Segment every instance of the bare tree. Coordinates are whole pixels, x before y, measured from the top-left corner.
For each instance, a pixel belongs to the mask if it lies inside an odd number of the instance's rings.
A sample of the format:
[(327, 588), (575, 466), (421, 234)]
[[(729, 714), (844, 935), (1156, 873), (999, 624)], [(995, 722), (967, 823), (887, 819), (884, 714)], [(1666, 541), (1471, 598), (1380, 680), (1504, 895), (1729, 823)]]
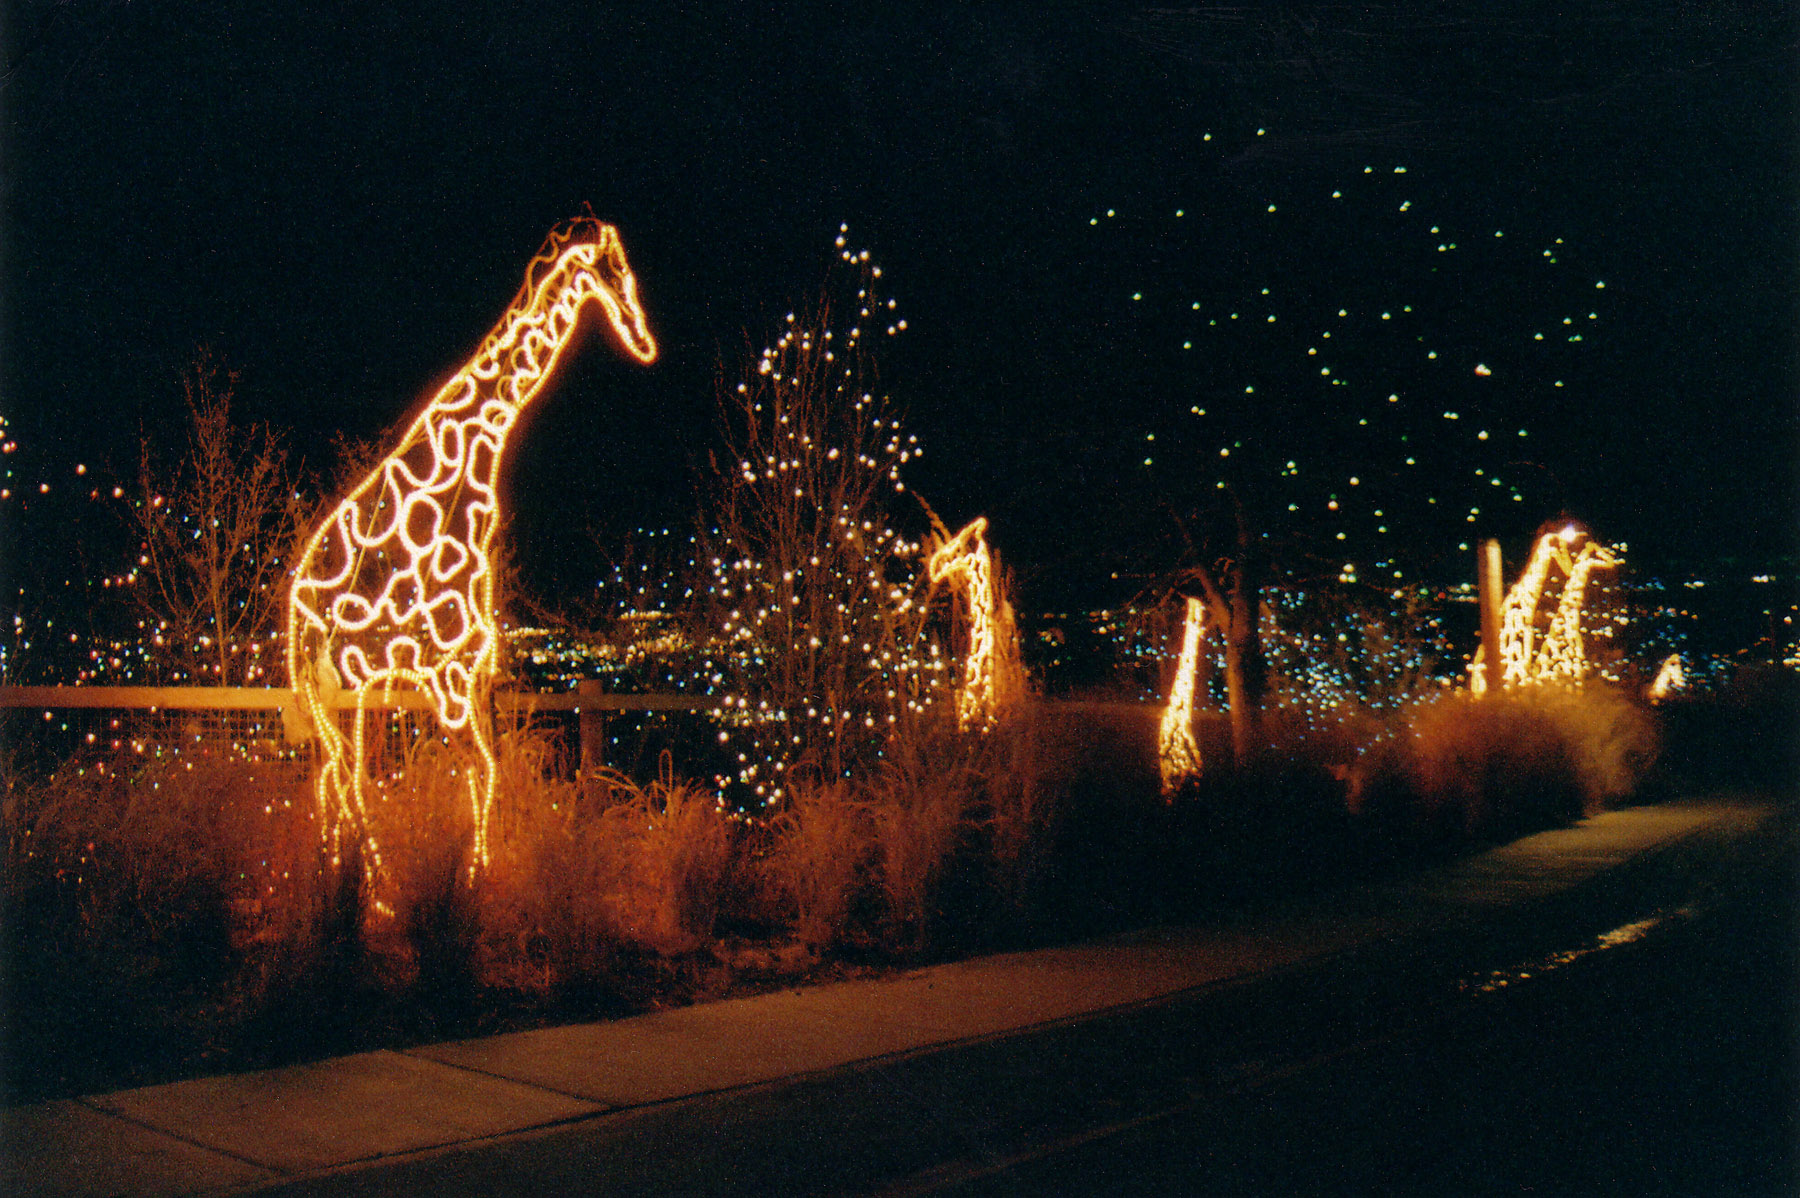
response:
[(701, 563), (710, 573), (700, 639), (710, 642), (709, 683), (726, 708), (728, 746), (737, 760), (736, 779), (764, 804), (780, 801), (793, 770), (809, 768), (834, 777), (872, 760), (900, 721), (930, 703), (948, 669), (927, 640), (918, 544), (897, 531), (889, 505), (904, 491), (900, 470), (921, 451), (877, 386), (871, 341), (905, 326), (876, 292), (880, 274), (863, 253), (842, 252), (838, 278), (814, 306), (788, 316), (776, 343), (748, 360), (743, 381), (717, 388), (726, 449), (712, 458), (702, 522)]
[(201, 346), (180, 379), (188, 420), (186, 450), (173, 463), (157, 453), (146, 436), (140, 447), (138, 493), (129, 515), (139, 542), (134, 592), (166, 678), (220, 685), (246, 685), (266, 679), (280, 656), (276, 649), (286, 596), (287, 557), (299, 535), (304, 508), (281, 436), (264, 423), (241, 428), (232, 422), (232, 405), (239, 376)]

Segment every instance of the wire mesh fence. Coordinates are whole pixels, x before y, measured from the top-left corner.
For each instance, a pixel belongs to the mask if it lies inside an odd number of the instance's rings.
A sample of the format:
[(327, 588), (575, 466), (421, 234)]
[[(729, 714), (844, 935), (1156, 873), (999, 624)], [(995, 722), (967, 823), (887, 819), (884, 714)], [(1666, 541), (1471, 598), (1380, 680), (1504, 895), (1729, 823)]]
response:
[[(157, 760), (175, 756), (305, 766), (313, 758), (305, 738), (284, 715), (288, 692), (202, 688), (0, 688), (0, 741), (12, 768), (40, 772), (109, 762), (114, 770), (133, 758)], [(580, 695), (508, 693), (496, 697), (496, 732), (527, 729), (548, 734), (558, 748), (549, 761), (560, 772), (572, 777), (577, 769), (605, 765), (642, 781), (654, 777), (663, 753), (692, 766), (693, 776), (705, 776), (715, 752), (716, 728), (701, 700), (681, 695), (602, 695), (588, 690)], [(396, 761), (427, 738), (445, 735), (419, 695), (397, 695), (369, 705), (362, 715), (366, 749), (371, 756)], [(335, 714), (347, 735), (358, 717), (351, 706)]]

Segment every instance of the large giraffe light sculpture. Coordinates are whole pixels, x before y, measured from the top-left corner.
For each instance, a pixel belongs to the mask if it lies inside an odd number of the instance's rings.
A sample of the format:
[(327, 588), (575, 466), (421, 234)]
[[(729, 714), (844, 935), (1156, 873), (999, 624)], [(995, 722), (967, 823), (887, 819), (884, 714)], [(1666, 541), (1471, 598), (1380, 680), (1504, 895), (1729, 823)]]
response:
[[(1577, 680), (1585, 673), (1586, 662), (1580, 627), (1588, 579), (1593, 569), (1617, 567), (1622, 560), (1573, 524), (1540, 536), (1523, 571), (1508, 591), (1502, 606), (1499, 650), (1501, 687), (1521, 686), (1561, 678)], [(1536, 623), (1553, 564), (1566, 576), (1555, 611), (1541, 643), (1537, 637)], [(1477, 694), (1487, 691), (1487, 651), (1485, 647), (1470, 667), (1470, 689)]]
[(1023, 688), (1023, 672), (1017, 640), (1016, 623), (1010, 603), (999, 594), (994, 575), (993, 559), (984, 535), (988, 525), (985, 517), (978, 517), (951, 537), (940, 526), (935, 546), (926, 563), (931, 584), (946, 583), (955, 589), (969, 620), (969, 640), (963, 678), (956, 696), (959, 727), (984, 731), (992, 727)]
[[(542, 390), (589, 307), (601, 309), (629, 357), (648, 365), (657, 354), (616, 229), (589, 216), (554, 229), (532, 261), (510, 306), (470, 359), (429, 401), (393, 449), (330, 513), (309, 538), (298, 560), (289, 599), (287, 638), (289, 677), (305, 720), (316, 733), (322, 755), (315, 784), (322, 832), (336, 848), (347, 826), (364, 843), (366, 871), (380, 870), (380, 847), (369, 835), (364, 780), (364, 709), (375, 690), (411, 689), (426, 692), (437, 721), (446, 732), (467, 731), (473, 750), (465, 777), (473, 822), (473, 868), (488, 864), (487, 829), (496, 787), (489, 705), (498, 644), (491, 545), (500, 520), (498, 476), (506, 442), (524, 407)], [(353, 732), (347, 737), (336, 721), (332, 692), (352, 688), (357, 698)]]
[(1204, 603), (1199, 598), (1187, 597), (1183, 639), (1174, 679), (1159, 730), (1159, 761), (1162, 791), (1165, 796), (1173, 794), (1185, 780), (1198, 775), (1201, 763), (1199, 750), (1193, 729), (1193, 708), (1200, 651), (1205, 638)]

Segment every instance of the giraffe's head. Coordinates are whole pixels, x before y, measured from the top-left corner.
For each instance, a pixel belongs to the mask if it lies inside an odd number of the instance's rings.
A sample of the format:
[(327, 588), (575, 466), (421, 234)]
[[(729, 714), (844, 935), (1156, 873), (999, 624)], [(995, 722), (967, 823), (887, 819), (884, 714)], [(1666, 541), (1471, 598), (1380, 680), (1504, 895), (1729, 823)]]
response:
[(589, 215), (574, 220), (562, 231), (552, 234), (552, 239), (562, 243), (562, 255), (574, 257), (594, 284), (594, 296), (600, 303), (623, 349), (640, 363), (648, 364), (657, 358), (658, 348), (647, 326), (645, 315), (638, 298), (636, 280), (629, 266), (616, 228)]

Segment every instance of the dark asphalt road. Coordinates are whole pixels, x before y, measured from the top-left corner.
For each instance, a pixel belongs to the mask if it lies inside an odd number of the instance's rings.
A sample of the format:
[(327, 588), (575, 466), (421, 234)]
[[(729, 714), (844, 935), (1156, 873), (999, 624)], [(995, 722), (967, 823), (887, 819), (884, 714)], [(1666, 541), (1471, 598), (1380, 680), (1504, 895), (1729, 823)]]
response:
[(1359, 950), (1327, 963), (1091, 1020), (831, 1071), (797, 1081), (680, 1102), (445, 1153), (297, 1181), (272, 1191), (284, 1194), (741, 1194), (871, 1193), (1068, 1194), (1789, 1194), (1795, 1189), (1795, 838), (1791, 811), (1774, 832), (1695, 854), (1664, 856), (1563, 897), (1401, 945)]
[(1522, 955), (1509, 967), (1467, 973), (1451, 997), (1412, 1008), (1398, 1025), (1246, 1078), (1242, 1084), (1118, 1125), (1038, 1147), (1001, 1166), (960, 1162), (907, 1188), (968, 1195), (1141, 1193), (1268, 1194), (1786, 1195), (1800, 1193), (1795, 1154), (1797, 1095), (1794, 857), (1766, 853), (1734, 862), (1741, 869), (1605, 936), (1569, 941), (1567, 948)]

